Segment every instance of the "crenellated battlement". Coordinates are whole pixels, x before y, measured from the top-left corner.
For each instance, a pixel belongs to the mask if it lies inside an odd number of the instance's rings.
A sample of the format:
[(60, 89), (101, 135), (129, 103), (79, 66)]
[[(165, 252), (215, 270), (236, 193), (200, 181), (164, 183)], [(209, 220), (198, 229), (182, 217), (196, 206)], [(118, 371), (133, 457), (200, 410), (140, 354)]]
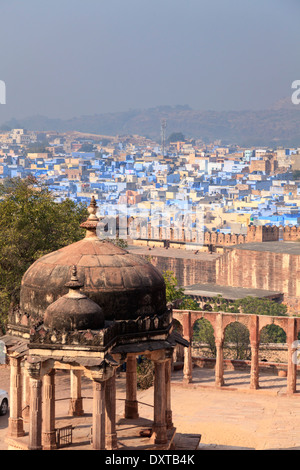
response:
[[(225, 233), (213, 231), (199, 231), (199, 229), (190, 229), (159, 226), (152, 226), (150, 222), (145, 225), (135, 225), (136, 230), (134, 239), (135, 243), (144, 242), (155, 243), (159, 242), (164, 243), (164, 247), (176, 244), (180, 247), (185, 244), (192, 244), (211, 247), (222, 247), (246, 243), (259, 242), (279, 241), (279, 236), (280, 228), (276, 226), (260, 226), (250, 225), (247, 229), (247, 234), (243, 234)], [(299, 239), (300, 237), (300, 229), (299, 231)]]
[(279, 239), (279, 227), (275, 226), (256, 226), (252, 225), (248, 227), (246, 241), (246, 243), (257, 242), (278, 241)]
[(279, 227), (283, 230), (283, 240), (286, 241), (299, 241), (300, 239), (300, 226), (287, 226), (283, 227)]

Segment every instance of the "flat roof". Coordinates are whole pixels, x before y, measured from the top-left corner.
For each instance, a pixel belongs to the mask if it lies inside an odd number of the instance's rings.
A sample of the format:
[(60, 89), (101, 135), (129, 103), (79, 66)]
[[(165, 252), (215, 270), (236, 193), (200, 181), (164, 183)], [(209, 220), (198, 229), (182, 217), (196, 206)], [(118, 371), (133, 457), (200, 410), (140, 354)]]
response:
[(213, 261), (217, 258), (223, 255), (219, 253), (211, 253), (198, 251), (195, 255), (196, 248), (192, 250), (179, 249), (173, 248), (168, 248), (145, 246), (135, 245), (131, 245), (126, 248), (129, 252), (140, 255), (147, 256), (158, 256), (172, 258), (192, 259), (199, 260), (209, 261)]
[(296, 255), (300, 255), (300, 242), (296, 242), (274, 241), (269, 242), (257, 242), (242, 244), (231, 246), (225, 247), (229, 249), (247, 250), (264, 252), (269, 251), (267, 252), (282, 253)]
[(235, 300), (242, 299), (249, 296), (259, 298), (279, 297), (283, 294), (278, 291), (274, 291), (259, 289), (244, 288), (238, 287), (225, 286), (221, 286), (214, 284), (197, 284), (183, 287), (186, 295), (204, 297), (215, 297), (221, 295), (224, 299), (229, 300)]

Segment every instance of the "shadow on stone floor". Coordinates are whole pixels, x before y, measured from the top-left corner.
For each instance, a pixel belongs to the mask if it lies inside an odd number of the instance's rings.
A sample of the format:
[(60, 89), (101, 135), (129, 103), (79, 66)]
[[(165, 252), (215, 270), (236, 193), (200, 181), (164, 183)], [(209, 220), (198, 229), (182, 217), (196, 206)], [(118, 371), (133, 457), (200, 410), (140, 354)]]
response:
[(256, 450), (255, 448), (247, 447), (239, 447), (222, 445), (210, 444), (200, 443), (197, 450), (218, 451), (218, 450), (221, 451), (243, 450), (244, 451), (245, 450), (249, 451), (252, 450), (252, 451)]
[(0, 417), (0, 429), (6, 429), (8, 426), (9, 413), (5, 414), (7, 415), (1, 416)]
[[(278, 377), (277, 375), (273, 375), (269, 373), (260, 373), (259, 378), (259, 390), (273, 393), (277, 391), (278, 394), (282, 394), (286, 392), (287, 382), (287, 377)], [(236, 392), (237, 390), (244, 391), (250, 388), (250, 374), (238, 370), (236, 371), (224, 371), (224, 378), (225, 384), (223, 388), (224, 390), (229, 389), (234, 387)], [(206, 369), (195, 367), (193, 369), (193, 378), (192, 385), (197, 386), (210, 387), (215, 385), (215, 374), (214, 369)], [(183, 378), (183, 370), (172, 372), (172, 383), (177, 385), (180, 384)], [(296, 395), (300, 389), (300, 379), (298, 376)]]

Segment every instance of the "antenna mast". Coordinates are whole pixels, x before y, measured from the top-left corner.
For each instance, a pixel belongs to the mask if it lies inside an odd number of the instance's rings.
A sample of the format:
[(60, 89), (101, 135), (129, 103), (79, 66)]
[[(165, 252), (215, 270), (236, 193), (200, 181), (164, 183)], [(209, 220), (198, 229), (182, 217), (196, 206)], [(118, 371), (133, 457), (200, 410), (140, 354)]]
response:
[(166, 131), (167, 123), (166, 119), (161, 119), (161, 141), (162, 153), (163, 157), (165, 155), (166, 137)]

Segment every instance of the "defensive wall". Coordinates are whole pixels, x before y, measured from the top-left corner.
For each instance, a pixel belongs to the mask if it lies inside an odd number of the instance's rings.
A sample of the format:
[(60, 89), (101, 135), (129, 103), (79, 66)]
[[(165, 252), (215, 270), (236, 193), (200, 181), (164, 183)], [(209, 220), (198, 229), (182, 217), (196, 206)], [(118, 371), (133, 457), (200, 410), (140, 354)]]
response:
[(300, 246), (299, 242), (268, 242), (264, 243), (251, 243), (234, 247), (229, 247), (225, 250), (224, 254), (216, 259), (216, 284), (225, 286), (248, 287), (272, 291), (277, 291), (283, 293), (283, 301), (288, 307), (290, 313), (297, 313), (300, 309)]
[[(170, 248), (175, 248), (189, 250), (216, 251), (216, 248), (220, 248), (233, 245), (255, 242), (278, 241), (282, 227), (272, 226), (258, 226), (250, 225), (247, 229), (247, 234), (239, 234), (225, 233), (213, 231), (211, 232), (207, 231), (191, 230), (184, 228), (180, 228), (157, 226), (152, 226), (150, 222), (146, 225), (135, 225), (135, 237), (131, 242), (136, 245)], [(130, 221), (133, 223), (134, 219)]]
[[(228, 246), (247, 243), (258, 242), (278, 241), (281, 239), (284, 241), (300, 241), (300, 226), (270, 226), (248, 225), (246, 234), (225, 233), (214, 231), (205, 231), (201, 232), (195, 229), (177, 228), (172, 227), (152, 226), (150, 221), (147, 225), (135, 225), (135, 236), (133, 243), (138, 245), (151, 246), (155, 245), (160, 247), (184, 249), (194, 249), (197, 245), (206, 247), (210, 247), (213, 249)], [(135, 221), (133, 218), (129, 220), (128, 226)]]
[(288, 307), (288, 311), (292, 314), (300, 312), (300, 241), (300, 227), (249, 226), (247, 235), (232, 235), (213, 232), (204, 232), (205, 252), (195, 245), (193, 250), (189, 249), (175, 249), (170, 245), (163, 248), (159, 241), (153, 242), (149, 240), (145, 241), (146, 245), (139, 247), (135, 245), (137, 252), (148, 259), (161, 271), (172, 271), (178, 280), (179, 286), (191, 286), (197, 284), (214, 284), (218, 286), (229, 286), (239, 288), (245, 288), (258, 289), (282, 294), (283, 301)]

